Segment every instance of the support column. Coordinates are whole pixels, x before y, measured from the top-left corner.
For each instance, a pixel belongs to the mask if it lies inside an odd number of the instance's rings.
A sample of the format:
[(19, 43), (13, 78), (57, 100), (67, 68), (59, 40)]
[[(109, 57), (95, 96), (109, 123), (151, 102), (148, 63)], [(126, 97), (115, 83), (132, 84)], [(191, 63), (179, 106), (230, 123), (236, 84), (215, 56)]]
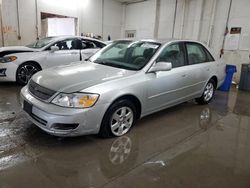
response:
[(217, 0), (213, 0), (212, 13), (212, 15), (210, 21), (209, 31), (208, 35), (207, 44), (210, 48), (211, 45), (211, 39), (213, 34), (214, 26), (215, 16), (216, 10)]
[(160, 4), (161, 0), (156, 0), (156, 5), (155, 18), (154, 33), (154, 38), (158, 38), (159, 23), (160, 17)]
[(183, 0), (182, 10), (181, 25), (180, 29), (179, 38), (182, 39), (183, 37), (183, 31), (185, 22), (185, 18), (186, 6), (186, 0)]
[(193, 34), (192, 38), (196, 40), (199, 40), (200, 35), (200, 31), (201, 23), (203, 15), (204, 4), (204, 0), (197, 0), (197, 4), (196, 9), (195, 18), (196, 18), (194, 22), (193, 33)]
[(125, 38), (125, 29), (126, 25), (125, 27), (126, 21), (126, 4), (123, 4), (122, 7), (122, 12), (123, 10), (122, 15), (121, 30), (121, 36), (119, 37), (124, 38)]

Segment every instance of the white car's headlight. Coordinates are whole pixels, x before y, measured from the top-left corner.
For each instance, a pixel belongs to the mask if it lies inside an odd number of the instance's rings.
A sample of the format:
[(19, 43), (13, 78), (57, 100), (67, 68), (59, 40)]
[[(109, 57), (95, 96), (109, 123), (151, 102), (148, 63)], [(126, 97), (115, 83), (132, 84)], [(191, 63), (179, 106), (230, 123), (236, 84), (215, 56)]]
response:
[(7, 56), (0, 58), (0, 63), (6, 63), (11, 62), (16, 60), (18, 58), (15, 56)]
[(74, 93), (70, 94), (60, 93), (52, 100), (52, 103), (57, 105), (60, 106), (64, 107), (79, 108), (85, 108), (92, 107), (97, 101), (99, 97), (99, 95), (98, 94), (80, 93)]

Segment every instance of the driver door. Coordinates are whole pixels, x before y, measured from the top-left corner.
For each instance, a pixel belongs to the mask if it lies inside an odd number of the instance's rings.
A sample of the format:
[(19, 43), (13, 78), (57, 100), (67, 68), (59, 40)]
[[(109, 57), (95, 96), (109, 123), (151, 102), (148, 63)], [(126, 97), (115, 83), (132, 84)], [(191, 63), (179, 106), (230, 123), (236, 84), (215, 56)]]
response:
[(50, 50), (46, 58), (46, 63), (47, 67), (52, 67), (56, 66), (69, 64), (72, 62), (80, 61), (80, 57), (81, 41), (78, 39), (66, 39), (68, 40), (59, 41), (52, 45), (52, 46), (56, 46), (60, 49), (59, 50), (53, 52), (51, 51)]
[(147, 102), (146, 106), (147, 112), (145, 113), (150, 113), (178, 103), (185, 100), (188, 95), (186, 92), (186, 88), (189, 83), (188, 80), (188, 75), (186, 71), (186, 67), (187, 63), (185, 56), (184, 43), (177, 43), (171, 44), (164, 49), (157, 59), (155, 63), (162, 62), (168, 62), (172, 63), (172, 69), (169, 71), (161, 71), (153, 73), (147, 73), (148, 80), (147, 83)]

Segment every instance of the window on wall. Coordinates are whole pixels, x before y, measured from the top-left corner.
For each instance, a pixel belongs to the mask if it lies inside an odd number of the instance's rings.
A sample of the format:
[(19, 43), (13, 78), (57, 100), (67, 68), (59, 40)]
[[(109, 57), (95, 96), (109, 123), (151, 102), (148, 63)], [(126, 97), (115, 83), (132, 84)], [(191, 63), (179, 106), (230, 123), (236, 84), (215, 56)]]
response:
[(134, 30), (127, 30), (125, 33), (126, 36), (124, 37), (129, 38), (135, 38), (136, 34), (136, 31)]

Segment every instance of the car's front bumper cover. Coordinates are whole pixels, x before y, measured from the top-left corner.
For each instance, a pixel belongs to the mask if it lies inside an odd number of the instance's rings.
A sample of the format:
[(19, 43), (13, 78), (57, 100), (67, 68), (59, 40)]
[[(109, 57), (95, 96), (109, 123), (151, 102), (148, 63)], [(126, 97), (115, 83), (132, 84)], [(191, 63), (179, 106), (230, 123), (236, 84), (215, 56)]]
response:
[[(41, 101), (37, 99), (29, 93), (27, 85), (21, 91), (21, 99), (22, 109), (24, 104), (24, 100), (33, 106), (30, 113), (26, 113), (30, 121), (31, 121), (40, 128), (50, 134), (57, 136), (76, 136), (90, 134), (98, 134), (99, 130), (102, 120), (104, 114), (109, 105), (110, 104), (103, 104), (97, 105), (91, 108), (82, 109), (68, 108), (61, 107), (53, 104)], [(66, 125), (69, 127), (73, 126), (74, 128), (69, 129), (65, 129), (65, 127), (60, 127), (60, 125)]]
[(16, 72), (18, 67), (17, 64), (13, 63), (14, 62), (10, 62), (8, 63), (0, 63), (0, 81), (16, 81)]

